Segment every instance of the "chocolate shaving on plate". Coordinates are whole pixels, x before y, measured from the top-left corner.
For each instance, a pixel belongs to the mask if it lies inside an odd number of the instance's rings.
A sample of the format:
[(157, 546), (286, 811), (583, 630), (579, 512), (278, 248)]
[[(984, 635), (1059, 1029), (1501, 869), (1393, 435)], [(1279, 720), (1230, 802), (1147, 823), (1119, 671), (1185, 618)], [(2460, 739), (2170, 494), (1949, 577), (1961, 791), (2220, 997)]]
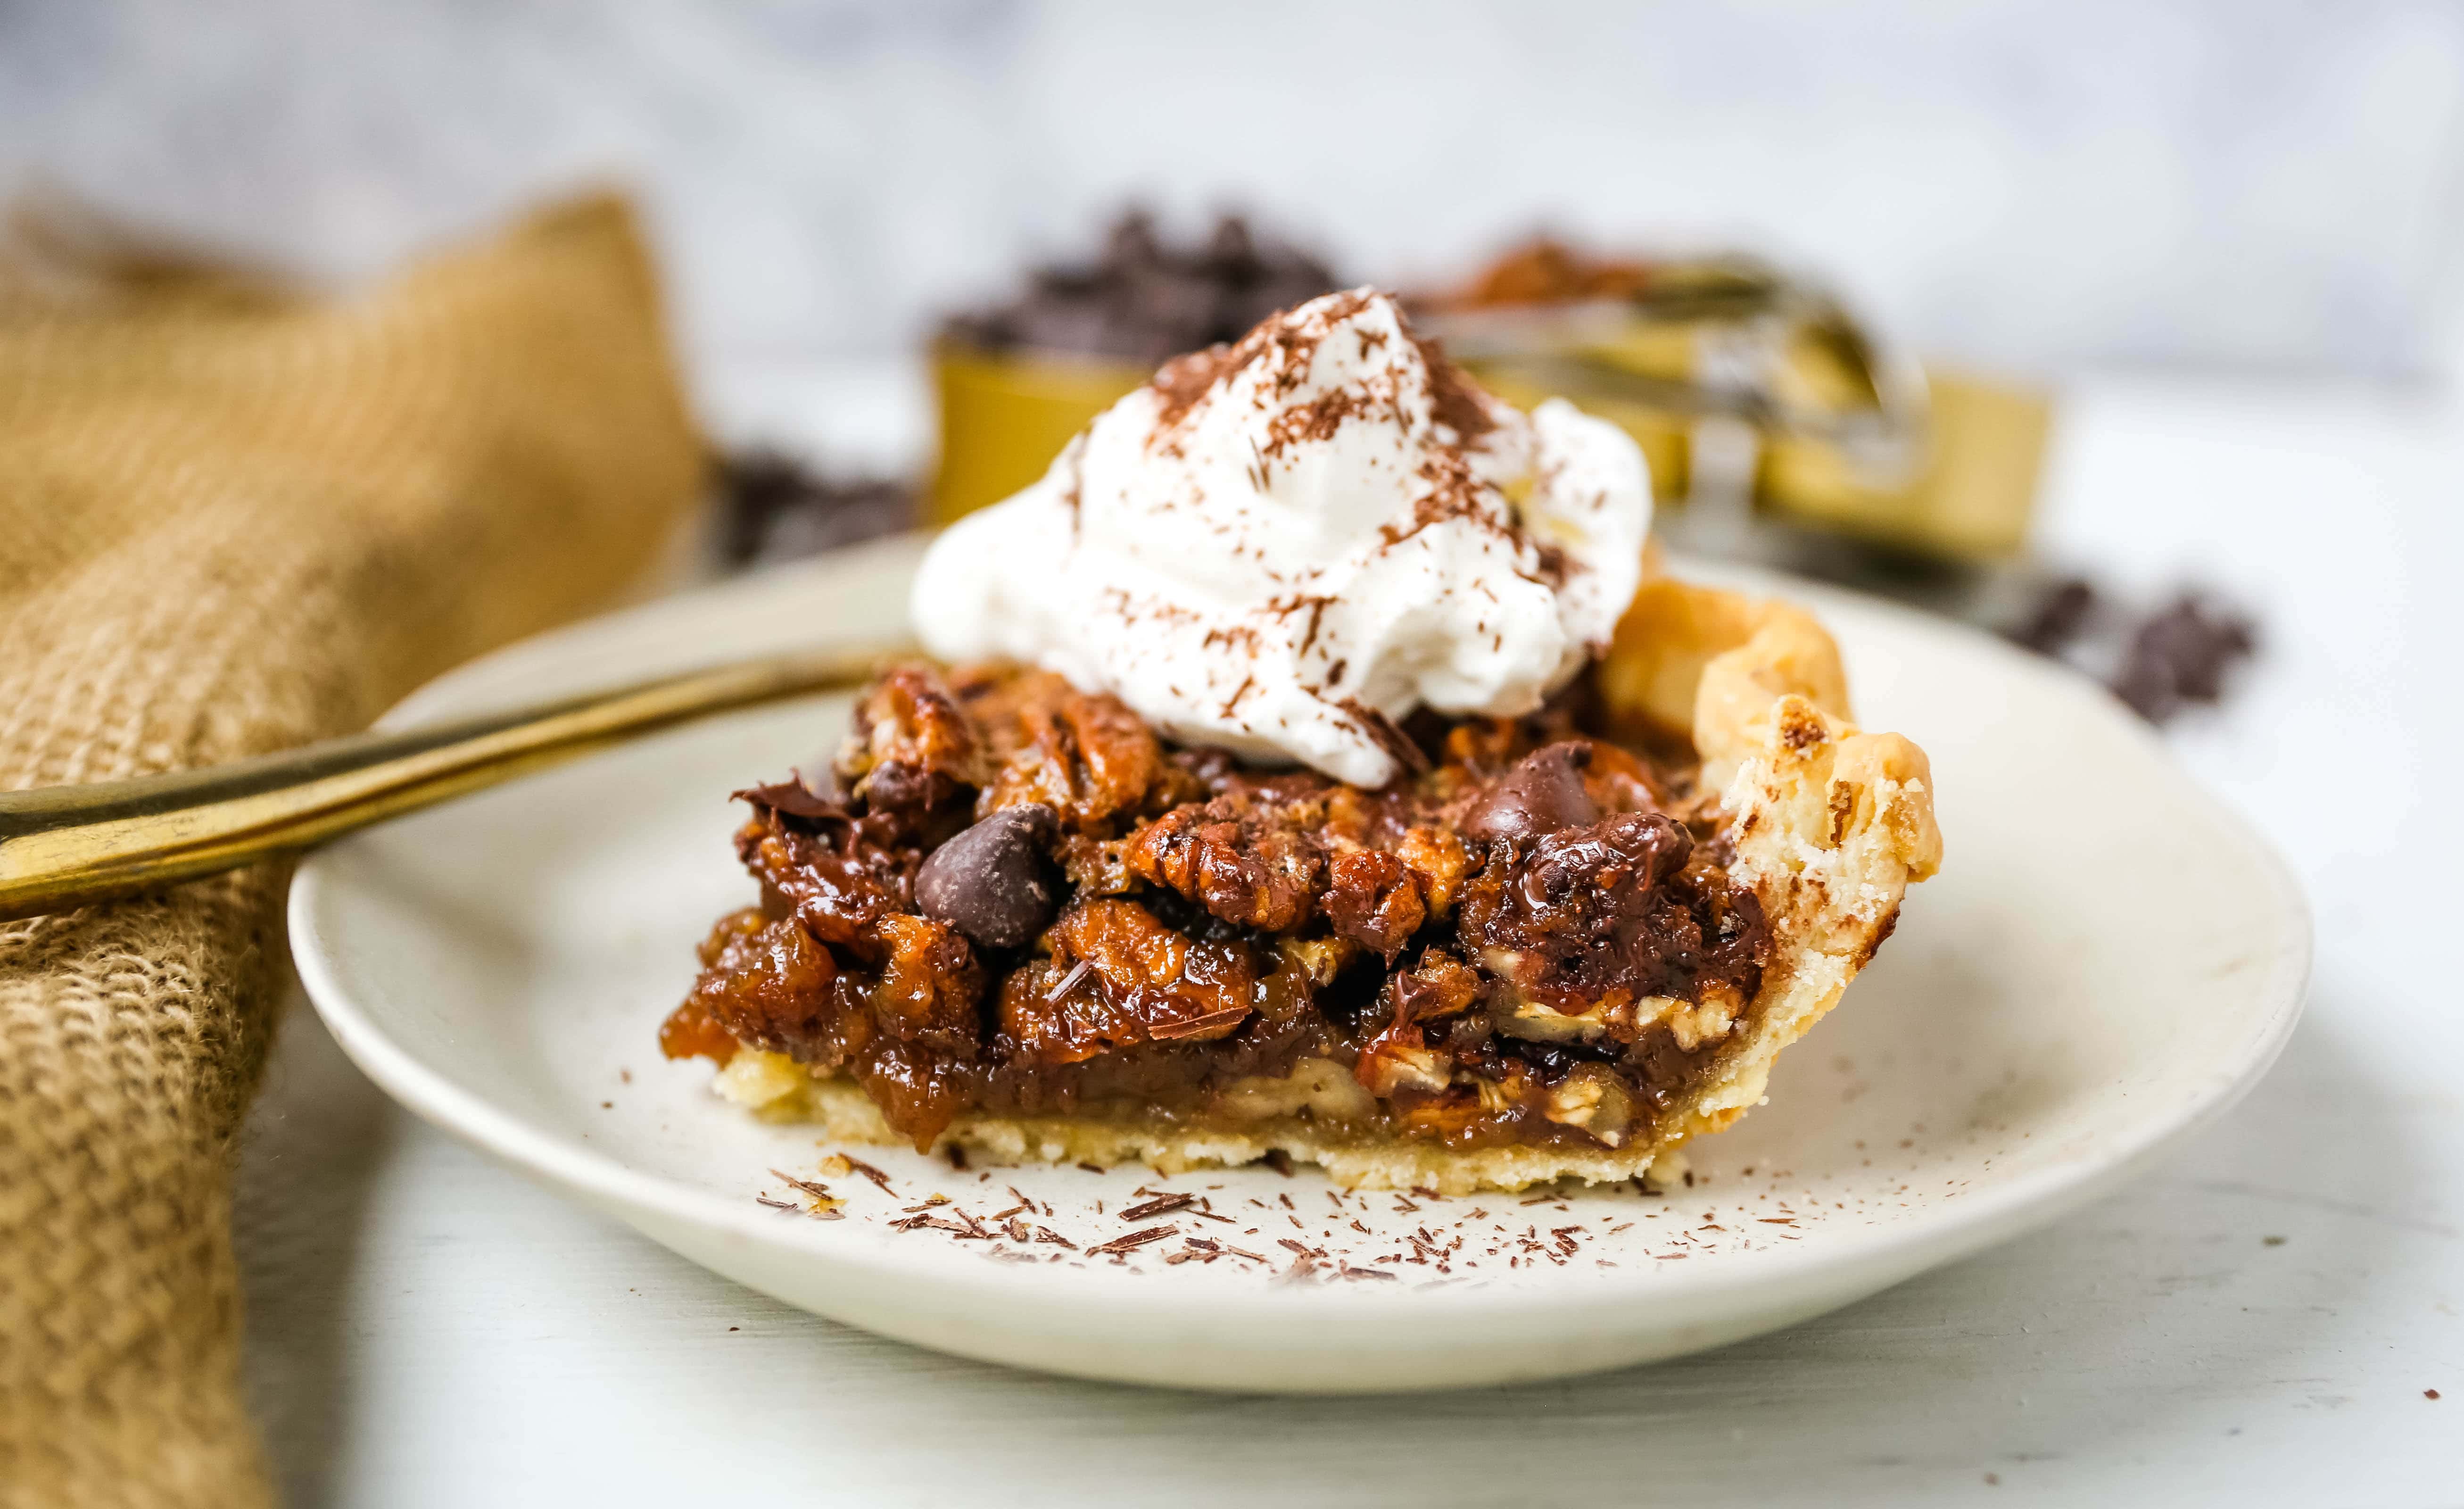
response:
[(1140, 1246), (1177, 1234), (1177, 1227), (1171, 1225), (1139, 1229), (1085, 1250), (1089, 1255), (1121, 1255)]
[(1119, 1219), (1133, 1222), (1184, 1209), (1197, 1204), (1197, 1196), (1186, 1193), (1169, 1193), (1118, 1211)]

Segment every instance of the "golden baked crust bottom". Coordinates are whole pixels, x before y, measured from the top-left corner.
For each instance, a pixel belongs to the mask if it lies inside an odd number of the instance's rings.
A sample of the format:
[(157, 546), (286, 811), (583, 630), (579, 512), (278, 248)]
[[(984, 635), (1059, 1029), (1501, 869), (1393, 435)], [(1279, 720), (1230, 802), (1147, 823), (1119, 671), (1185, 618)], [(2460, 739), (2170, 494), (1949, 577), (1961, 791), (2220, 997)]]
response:
[[(1612, 727), (1637, 741), (1689, 743), (1729, 814), (1730, 874), (1754, 890), (1769, 921), (1772, 945), (1760, 987), (1712, 1067), (1654, 1121), (1653, 1136), (1618, 1146), (1514, 1145), (1460, 1150), (1421, 1139), (1348, 1129), (1340, 1116), (1313, 1116), (1311, 1101), (1348, 1094), (1309, 1061), (1286, 1079), (1243, 1081), (1221, 1098), (1243, 1111), (1199, 1121), (1089, 1110), (1064, 1117), (960, 1113), (941, 1137), (997, 1160), (1111, 1163), (1136, 1159), (1168, 1173), (1201, 1165), (1248, 1164), (1278, 1150), (1352, 1187), (1515, 1188), (1564, 1178), (1610, 1183), (1667, 1169), (1686, 1140), (1726, 1127), (1760, 1101), (1775, 1056), (1821, 1018), (1893, 928), (1906, 886), (1933, 875), (1942, 855), (1926, 758), (1908, 739), (1855, 727), (1837, 645), (1812, 615), (1793, 606), (1656, 577), (1644, 583), (1596, 674)], [(769, 1119), (818, 1121), (832, 1138), (858, 1143), (905, 1142), (852, 1081), (815, 1076), (784, 1055), (745, 1050), (720, 1074), (720, 1092)]]

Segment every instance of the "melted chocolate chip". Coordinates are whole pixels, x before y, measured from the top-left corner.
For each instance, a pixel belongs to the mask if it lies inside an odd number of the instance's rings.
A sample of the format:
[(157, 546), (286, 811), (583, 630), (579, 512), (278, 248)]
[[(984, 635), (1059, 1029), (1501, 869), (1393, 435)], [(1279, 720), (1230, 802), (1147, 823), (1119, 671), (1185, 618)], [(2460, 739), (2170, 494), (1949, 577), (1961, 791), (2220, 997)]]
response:
[(1039, 803), (1004, 809), (969, 827), (933, 852), (917, 872), (913, 887), (916, 903), (924, 915), (949, 924), (981, 946), (1013, 949), (1029, 943), (1049, 923), (1059, 905), (1059, 886), (1045, 851), (1058, 830), (1056, 813)]
[(1686, 865), (1693, 848), (1689, 832), (1665, 815), (1626, 813), (1614, 816), (1593, 827), (1554, 833), (1541, 841), (1514, 873), (1517, 893), (1527, 907), (1537, 912), (1561, 904), (1579, 890), (1607, 889), (1600, 880), (1603, 873), (1615, 868), (1635, 883), (1636, 894), (1645, 894)]
[(1462, 832), (1478, 842), (1525, 841), (1566, 829), (1588, 826), (1598, 820), (1598, 811), (1585, 788), (1580, 771), (1589, 765), (1593, 754), (1588, 744), (1572, 741), (1550, 744), (1525, 757), (1485, 790), (1463, 820)]

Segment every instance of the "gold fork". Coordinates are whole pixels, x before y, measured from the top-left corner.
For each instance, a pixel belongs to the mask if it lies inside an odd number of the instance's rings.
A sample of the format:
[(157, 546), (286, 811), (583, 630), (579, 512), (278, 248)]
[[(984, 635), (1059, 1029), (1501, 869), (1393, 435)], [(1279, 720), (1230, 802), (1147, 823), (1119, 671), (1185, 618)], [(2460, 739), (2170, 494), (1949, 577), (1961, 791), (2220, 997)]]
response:
[(0, 921), (45, 915), (306, 849), (334, 836), (700, 718), (866, 683), (891, 664), (918, 654), (912, 646), (887, 645), (788, 653), (650, 680), (613, 689), (399, 732), (366, 733), (216, 766), (121, 781), (0, 793)]

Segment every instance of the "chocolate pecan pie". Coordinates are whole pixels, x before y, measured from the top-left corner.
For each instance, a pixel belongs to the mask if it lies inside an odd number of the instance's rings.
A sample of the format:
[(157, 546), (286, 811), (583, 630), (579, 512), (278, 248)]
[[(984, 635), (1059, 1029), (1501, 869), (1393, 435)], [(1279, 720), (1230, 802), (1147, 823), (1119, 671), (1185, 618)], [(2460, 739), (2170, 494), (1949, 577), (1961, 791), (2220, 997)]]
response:
[(1394, 732), (1403, 777), (1372, 789), (1309, 771), (1248, 769), (1218, 750), (1175, 746), (1115, 699), (1018, 665), (908, 666), (869, 689), (833, 764), (737, 794), (753, 810), (736, 840), (761, 901), (721, 920), (702, 946), (703, 974), (661, 1033), (668, 1054), (714, 1058), (721, 1093), (769, 1118), (817, 1121), (840, 1140), (964, 1145), (1001, 1160), (1144, 1161), (1163, 1170), (1286, 1155), (1355, 1186), (1514, 1188), (1559, 1177), (1623, 1180), (1759, 1101), (1772, 1058), (1826, 1011), (1893, 927), (1905, 885), (1932, 874), (1941, 854), (1925, 756), (1905, 739), (1854, 728), (1836, 646), (1806, 612), (1652, 575), (1643, 584), (1607, 653), (1533, 717), (1417, 720)]

